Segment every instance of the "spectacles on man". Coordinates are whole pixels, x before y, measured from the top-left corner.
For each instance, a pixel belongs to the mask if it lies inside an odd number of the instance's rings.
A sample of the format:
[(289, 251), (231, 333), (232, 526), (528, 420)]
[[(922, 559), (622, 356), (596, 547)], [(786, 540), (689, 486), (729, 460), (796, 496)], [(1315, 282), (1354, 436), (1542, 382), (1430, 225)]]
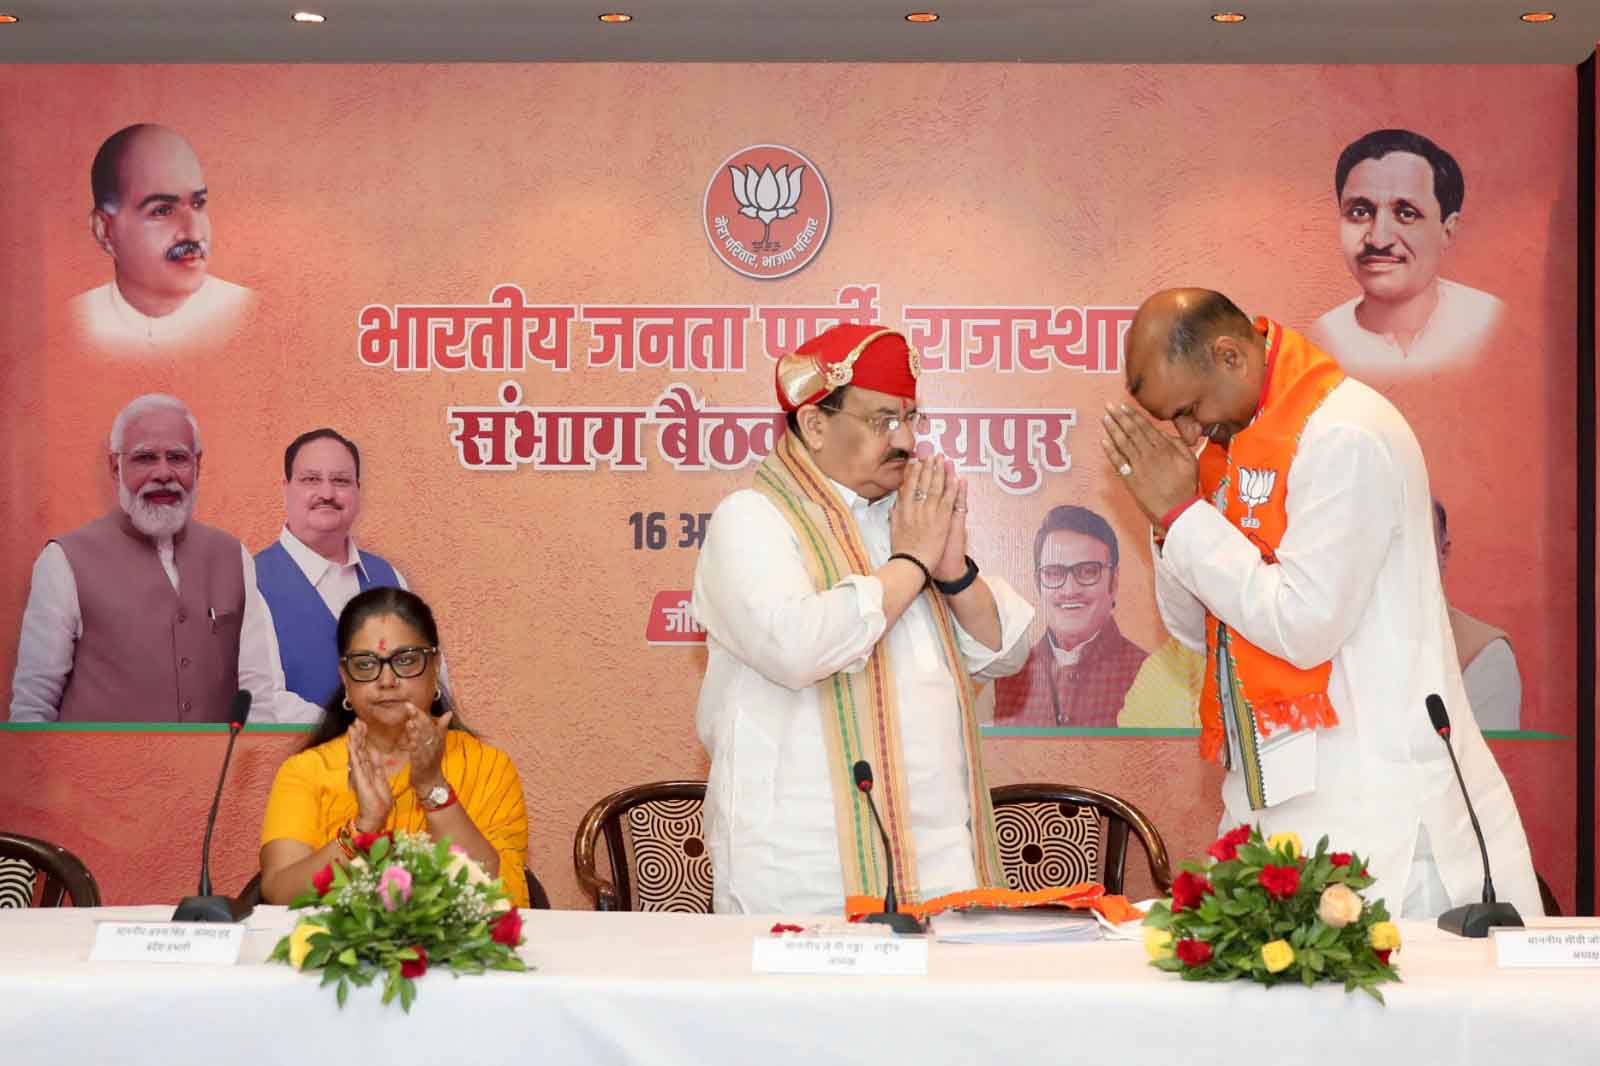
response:
[(408, 679), (420, 676), (425, 670), (430, 656), (438, 654), (438, 647), (402, 647), (386, 658), (370, 653), (354, 653), (340, 657), (351, 680), (363, 683), (377, 681), (385, 664), (389, 665), (396, 678)]
[(1074, 564), (1047, 564), (1036, 569), (1036, 577), (1041, 587), (1048, 589), (1059, 588), (1066, 584), (1069, 576), (1080, 587), (1091, 587), (1099, 583), (1110, 568), (1110, 564), (1097, 561), (1085, 561)]
[(831, 413), (845, 414), (866, 424), (874, 434), (883, 437), (891, 436), (903, 426), (910, 426), (914, 434), (927, 433), (929, 426), (928, 416), (913, 408), (899, 414), (866, 416), (841, 408), (821, 408)]
[(124, 458), (131, 469), (140, 473), (147, 473), (154, 470), (164, 457), (168, 466), (179, 473), (186, 472), (194, 465), (195, 455), (186, 448), (173, 448), (163, 451), (153, 448), (140, 447), (126, 453), (117, 453), (120, 457)]

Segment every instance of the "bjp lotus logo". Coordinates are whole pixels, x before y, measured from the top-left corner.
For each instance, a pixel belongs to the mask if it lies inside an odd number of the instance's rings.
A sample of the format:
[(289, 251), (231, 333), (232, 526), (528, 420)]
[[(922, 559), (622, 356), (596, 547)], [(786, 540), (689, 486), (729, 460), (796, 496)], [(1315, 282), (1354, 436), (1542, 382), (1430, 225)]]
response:
[(1240, 521), (1241, 529), (1260, 528), (1261, 522), (1253, 517), (1254, 506), (1265, 504), (1271, 497), (1276, 482), (1277, 470), (1270, 469), (1239, 468), (1239, 485), (1238, 490), (1240, 501), (1246, 505), (1246, 514)]
[(709, 181), (704, 201), (704, 223), (708, 239), (721, 259), (732, 268), (752, 278), (779, 278), (798, 271), (815, 257), (824, 240), (832, 214), (828, 188), (812, 162), (792, 149), (776, 145), (756, 145), (737, 152), (720, 166)]

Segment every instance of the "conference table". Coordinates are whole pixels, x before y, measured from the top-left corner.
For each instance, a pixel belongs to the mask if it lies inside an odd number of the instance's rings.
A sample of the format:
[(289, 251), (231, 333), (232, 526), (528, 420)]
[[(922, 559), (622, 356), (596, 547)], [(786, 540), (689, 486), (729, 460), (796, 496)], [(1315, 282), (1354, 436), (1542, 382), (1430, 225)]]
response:
[(343, 1010), (316, 976), (263, 960), (295, 917), (280, 907), (261, 907), (249, 917), (242, 955), (236, 966), (87, 961), (97, 920), (166, 920), (171, 906), (0, 911), (0, 1064), (160, 1063), (181, 1066), (241, 1063), (344, 1064), (638, 1063), (705, 1064), (1091, 1063), (1158, 1064), (1311, 1062), (1485, 1064), (1600, 1063), (1600, 970), (1497, 969), (1490, 942), (1455, 939), (1425, 924), (1401, 923), (1405, 946), (1396, 958), (1406, 981), (1385, 986), (1387, 1006), (1329, 983), (1315, 988), (1186, 982), (1148, 966), (1141, 944), (1129, 941), (994, 945), (931, 943), (926, 977), (753, 975), (752, 940), (769, 935), (773, 918), (561, 911), (524, 911), (528, 972), (457, 978), (442, 970), (424, 976), (410, 1014), (381, 1005), (377, 988), (353, 989)]

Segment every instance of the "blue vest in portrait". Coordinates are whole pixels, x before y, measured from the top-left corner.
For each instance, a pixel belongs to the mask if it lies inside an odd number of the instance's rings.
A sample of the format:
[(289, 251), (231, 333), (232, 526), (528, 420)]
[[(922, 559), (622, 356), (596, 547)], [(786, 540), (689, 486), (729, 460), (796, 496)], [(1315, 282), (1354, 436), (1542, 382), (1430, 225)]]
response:
[[(270, 608), (285, 676), (286, 687), (308, 701), (321, 706), (340, 687), (336, 631), (337, 621), (304, 573), (279, 541), (255, 555), (257, 587)], [(399, 587), (399, 580), (392, 566), (381, 557), (359, 550), (358, 582), (362, 592), (371, 587)]]

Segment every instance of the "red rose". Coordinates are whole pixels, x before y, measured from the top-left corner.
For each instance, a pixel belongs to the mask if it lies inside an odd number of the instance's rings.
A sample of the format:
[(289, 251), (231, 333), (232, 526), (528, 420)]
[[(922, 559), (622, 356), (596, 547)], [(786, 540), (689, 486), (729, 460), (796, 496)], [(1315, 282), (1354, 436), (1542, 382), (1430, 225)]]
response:
[(1270, 897), (1277, 899), (1285, 899), (1295, 894), (1300, 882), (1300, 871), (1298, 866), (1279, 866), (1270, 864), (1263, 867), (1260, 876), (1260, 883)]
[(1174, 953), (1186, 966), (1193, 967), (1201, 966), (1211, 960), (1213, 952), (1210, 944), (1204, 941), (1189, 939), (1184, 939), (1176, 942), (1174, 946)]
[(386, 830), (378, 833), (356, 833), (353, 839), (353, 845), (358, 851), (368, 852), (378, 839), (383, 838), (393, 843), (393, 831)]
[(320, 897), (324, 895), (331, 889), (334, 878), (331, 863), (326, 865), (313, 874), (311, 880), (312, 885)]
[(1249, 825), (1241, 825), (1225, 834), (1214, 842), (1208, 849), (1208, 853), (1219, 861), (1229, 861), (1236, 858), (1238, 845), (1248, 842), (1251, 831)]
[(1384, 949), (1380, 950), (1376, 950), (1375, 953), (1382, 964), (1386, 966), (1389, 964), (1389, 958), (1393, 949)]
[(1340, 853), (1336, 852), (1329, 854), (1329, 859), (1334, 867), (1341, 867), (1348, 866), (1351, 862), (1353, 857), (1351, 853)]
[(1177, 912), (1193, 908), (1199, 904), (1203, 896), (1214, 891), (1212, 886), (1206, 878), (1188, 871), (1180, 873), (1174, 881), (1172, 888), (1172, 911)]
[(401, 960), (400, 974), (402, 978), (416, 978), (425, 974), (428, 964), (425, 948), (418, 944), (412, 948), (418, 956), (415, 960)]
[(490, 931), (491, 939), (496, 942), (514, 948), (521, 942), (522, 921), (518, 910), (514, 907), (502, 915), (491, 927)]

